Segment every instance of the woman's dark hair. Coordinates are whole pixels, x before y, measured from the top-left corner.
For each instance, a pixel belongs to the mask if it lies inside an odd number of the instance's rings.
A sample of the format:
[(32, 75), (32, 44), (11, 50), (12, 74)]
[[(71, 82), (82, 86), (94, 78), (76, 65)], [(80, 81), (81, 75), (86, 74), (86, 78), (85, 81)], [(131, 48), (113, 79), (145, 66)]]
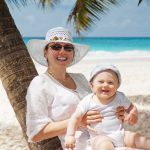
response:
[(44, 49), (47, 50), (48, 50), (48, 48), (49, 44), (47, 44)]

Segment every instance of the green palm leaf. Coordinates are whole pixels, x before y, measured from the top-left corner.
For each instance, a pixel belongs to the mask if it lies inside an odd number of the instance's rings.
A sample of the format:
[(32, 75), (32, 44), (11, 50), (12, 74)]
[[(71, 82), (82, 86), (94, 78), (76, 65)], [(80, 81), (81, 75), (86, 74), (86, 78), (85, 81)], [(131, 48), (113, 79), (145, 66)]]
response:
[(91, 25), (95, 23), (97, 21), (95, 20), (100, 20), (100, 15), (105, 14), (109, 9), (112, 5), (116, 5), (119, 4), (118, 0), (77, 0), (75, 5), (70, 14), (68, 18), (68, 22), (74, 21), (73, 22), (73, 23), (75, 26), (77, 32), (79, 35), (81, 30), (85, 30), (85, 31), (90, 29)]
[(143, 0), (139, 0), (138, 5), (140, 5)]
[(42, 6), (43, 7), (47, 6), (47, 5), (51, 7), (55, 6), (55, 5), (61, 1), (62, 0), (8, 0), (9, 3), (13, 3), (18, 7), (21, 3), (21, 5), (25, 6), (30, 2), (35, 2), (37, 4)]

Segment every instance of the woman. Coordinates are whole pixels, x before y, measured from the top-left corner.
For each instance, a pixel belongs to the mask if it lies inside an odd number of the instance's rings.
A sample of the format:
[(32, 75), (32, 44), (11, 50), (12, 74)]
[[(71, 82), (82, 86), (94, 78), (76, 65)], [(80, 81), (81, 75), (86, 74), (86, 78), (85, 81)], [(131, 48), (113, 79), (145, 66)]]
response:
[[(53, 137), (58, 136), (64, 150), (64, 136), (66, 132), (68, 121), (70, 117), (75, 110), (77, 105), (81, 99), (91, 92), (88, 86), (88, 82), (82, 74), (74, 73), (67, 73), (67, 67), (77, 63), (85, 56), (89, 49), (89, 47), (85, 45), (80, 45), (72, 42), (72, 38), (70, 33), (68, 30), (61, 27), (57, 27), (49, 30), (46, 35), (46, 40), (31, 40), (28, 44), (28, 49), (30, 54), (33, 58), (36, 61), (40, 64), (48, 67), (47, 71), (43, 74), (38, 76), (33, 79), (28, 89), (26, 97), (27, 103), (27, 114), (26, 118), (27, 128), (27, 134), (30, 141), (36, 142)], [(85, 126), (90, 123), (97, 122), (102, 120), (102, 116), (96, 112), (91, 111), (86, 114), (80, 126)], [(77, 145), (77, 149), (81, 149), (86, 148), (85, 143), (87, 139), (88, 135), (85, 128), (81, 128), (77, 135), (80, 142)], [(123, 109), (118, 108), (119, 112), (119, 116), (122, 120)]]

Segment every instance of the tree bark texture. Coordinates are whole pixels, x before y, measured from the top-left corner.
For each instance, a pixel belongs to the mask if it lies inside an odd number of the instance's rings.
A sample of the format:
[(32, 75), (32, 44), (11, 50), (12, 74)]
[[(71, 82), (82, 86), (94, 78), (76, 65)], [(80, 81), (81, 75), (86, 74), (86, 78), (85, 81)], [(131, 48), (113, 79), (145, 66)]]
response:
[[(31, 58), (28, 52), (21, 36), (10, 13), (6, 3), (5, 0), (0, 0), (0, 78), (1, 80), (10, 102), (12, 106), (18, 120), (21, 126), (24, 136), (27, 141), (26, 130), (26, 125), (25, 121), (26, 111), (26, 102), (25, 98), (27, 89), (31, 81), (37, 74), (37, 72), (35, 68)], [(56, 137), (51, 139), (50, 139), (40, 142), (36, 144), (32, 144), (28, 143), (29, 147), (30, 150), (62, 150), (59, 139)]]

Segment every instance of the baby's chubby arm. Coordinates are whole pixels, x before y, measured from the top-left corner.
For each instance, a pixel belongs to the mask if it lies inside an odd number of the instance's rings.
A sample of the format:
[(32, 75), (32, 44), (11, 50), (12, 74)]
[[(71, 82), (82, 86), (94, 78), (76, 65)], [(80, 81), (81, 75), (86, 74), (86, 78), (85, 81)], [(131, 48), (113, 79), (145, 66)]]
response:
[(129, 113), (126, 120), (127, 120), (129, 124), (133, 125), (133, 124), (137, 123), (138, 119), (138, 111), (136, 107), (137, 106), (134, 106), (131, 102), (131, 104), (127, 110), (126, 108), (126, 112)]
[(77, 129), (80, 125), (80, 123), (84, 115), (84, 114), (79, 107), (78, 107), (74, 113), (73, 114), (69, 121), (67, 128), (67, 132), (65, 138), (65, 147), (68, 148), (74, 149), (75, 145), (75, 133)]
[[(75, 133), (78, 127), (82, 125), (82, 123), (83, 125), (82, 120), (85, 114), (81, 109), (80, 107), (77, 107), (76, 111), (75, 111), (69, 121), (67, 128), (67, 132), (65, 138), (65, 146), (68, 150), (69, 148), (73, 150), (74, 149), (76, 140), (75, 139)], [(88, 123), (85, 127), (93, 131), (94, 132), (96, 132), (96, 130), (92, 128)]]

